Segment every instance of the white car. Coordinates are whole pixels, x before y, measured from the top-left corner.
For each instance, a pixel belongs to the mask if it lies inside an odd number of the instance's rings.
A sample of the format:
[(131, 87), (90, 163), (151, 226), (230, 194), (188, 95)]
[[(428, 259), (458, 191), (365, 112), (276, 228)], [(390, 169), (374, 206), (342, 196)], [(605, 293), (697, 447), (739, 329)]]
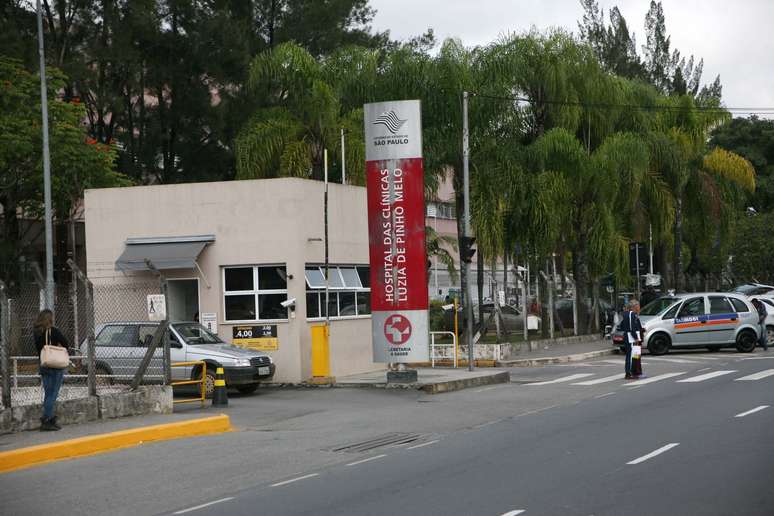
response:
[[(661, 297), (642, 308), (639, 316), (645, 331), (643, 344), (652, 355), (661, 355), (674, 348), (694, 349), (705, 348), (714, 351), (724, 347), (734, 347), (741, 352), (751, 352), (755, 349), (759, 333), (758, 316), (748, 297), (738, 294), (716, 292), (718, 293), (688, 293)], [(613, 346), (622, 346), (624, 336), (619, 329), (613, 337)]]
[(774, 295), (767, 295), (765, 296), (754, 296), (762, 301), (765, 305), (767, 312), (766, 324), (768, 339), (768, 344), (771, 345), (774, 343)]
[[(234, 387), (244, 394), (254, 392), (261, 381), (268, 381), (274, 376), (275, 368), (272, 358), (265, 353), (228, 344), (196, 322), (171, 322), (166, 337), (170, 342), (171, 362), (205, 361), (206, 365), (206, 396), (210, 397), (214, 389), (216, 367), (223, 367), (227, 386)], [(127, 381), (133, 378), (146, 352), (146, 339), (156, 332), (159, 322), (122, 321), (105, 323), (97, 327), (95, 343), (95, 372), (99, 381), (110, 383), (117, 381)], [(172, 367), (173, 380), (194, 380), (201, 377), (201, 367), (181, 367)], [(163, 374), (161, 358), (163, 352), (160, 346), (154, 354), (146, 374), (161, 378)], [(86, 340), (81, 347), (85, 350)]]

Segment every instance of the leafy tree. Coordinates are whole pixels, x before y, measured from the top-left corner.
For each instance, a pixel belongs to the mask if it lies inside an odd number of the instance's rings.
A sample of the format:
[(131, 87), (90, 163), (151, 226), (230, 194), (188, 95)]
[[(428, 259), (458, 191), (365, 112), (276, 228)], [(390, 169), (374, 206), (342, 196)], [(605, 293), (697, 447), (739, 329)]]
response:
[(713, 147), (717, 146), (740, 155), (749, 160), (756, 172), (756, 186), (755, 193), (747, 197), (746, 202), (760, 212), (774, 210), (774, 121), (751, 116), (750, 118), (735, 118), (727, 123), (720, 126), (713, 131), (709, 146)]
[[(43, 211), (42, 141), (39, 79), (23, 68), (21, 61), (0, 57), (0, 204), (3, 208), (0, 247), (0, 278), (9, 283), (18, 281), (18, 259), (29, 251), (30, 243), (38, 236), (27, 233), (35, 226), (21, 223), (23, 218), (41, 218)], [(63, 101), (58, 95), (67, 80), (57, 69), (48, 68), (47, 73), (50, 144), (54, 211), (64, 220), (69, 216), (85, 188), (125, 185), (125, 179), (114, 172), (113, 149), (87, 140), (81, 126), (84, 113), (83, 106)]]
[(731, 246), (733, 255), (731, 265), (732, 275), (735, 282), (754, 281), (770, 284), (774, 281), (774, 247), (770, 245), (770, 240), (763, 236), (770, 234), (774, 221), (774, 212), (766, 212), (756, 216), (742, 217), (738, 222), (736, 233)]

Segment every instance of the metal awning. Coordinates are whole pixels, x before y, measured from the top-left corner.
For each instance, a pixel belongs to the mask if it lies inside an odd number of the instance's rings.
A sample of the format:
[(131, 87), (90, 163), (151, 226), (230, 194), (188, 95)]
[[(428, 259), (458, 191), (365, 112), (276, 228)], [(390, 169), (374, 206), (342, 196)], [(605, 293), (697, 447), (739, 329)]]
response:
[(207, 244), (216, 240), (212, 234), (202, 236), (155, 238), (133, 238), (127, 240), (125, 250), (116, 262), (116, 270), (129, 271), (145, 271), (155, 269), (159, 270), (178, 269), (198, 269), (197, 258)]

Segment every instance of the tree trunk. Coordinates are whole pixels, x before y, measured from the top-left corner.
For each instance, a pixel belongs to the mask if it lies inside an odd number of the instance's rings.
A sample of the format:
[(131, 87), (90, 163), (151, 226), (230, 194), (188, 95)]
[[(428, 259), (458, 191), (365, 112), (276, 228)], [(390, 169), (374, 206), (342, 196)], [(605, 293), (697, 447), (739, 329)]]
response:
[(484, 320), (483, 298), (484, 276), (484, 257), (479, 247), (477, 259), (477, 284), (478, 306), (478, 320), (480, 327), (479, 329), (482, 334), (485, 334), (485, 327), (483, 326)]
[(682, 251), (682, 226), (683, 222), (682, 211), (682, 196), (677, 196), (675, 204), (674, 241), (674, 259), (673, 282), (674, 287), (677, 292), (682, 292), (684, 289), (684, 280)]
[(578, 321), (577, 326), (579, 335), (588, 333), (588, 313), (586, 305), (586, 295), (589, 273), (588, 273), (586, 236), (582, 233), (578, 232), (579, 237), (577, 248), (573, 250), (572, 259), (572, 263), (575, 288), (575, 300), (577, 307), (577, 311)]

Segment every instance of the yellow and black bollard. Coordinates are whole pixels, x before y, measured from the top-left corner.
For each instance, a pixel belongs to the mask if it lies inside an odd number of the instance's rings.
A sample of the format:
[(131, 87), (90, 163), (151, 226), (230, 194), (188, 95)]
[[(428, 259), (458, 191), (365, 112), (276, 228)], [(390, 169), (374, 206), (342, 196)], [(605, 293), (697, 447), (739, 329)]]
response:
[(216, 376), (214, 384), (214, 390), (212, 400), (212, 406), (228, 406), (228, 397), (223, 367), (218, 367), (216, 370)]

